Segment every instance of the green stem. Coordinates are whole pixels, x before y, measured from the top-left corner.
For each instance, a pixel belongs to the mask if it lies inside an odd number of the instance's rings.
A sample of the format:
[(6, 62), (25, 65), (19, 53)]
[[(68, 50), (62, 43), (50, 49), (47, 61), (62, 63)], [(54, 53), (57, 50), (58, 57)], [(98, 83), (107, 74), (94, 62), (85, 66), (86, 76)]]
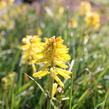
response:
[(72, 74), (71, 83), (70, 89), (69, 102), (69, 109), (72, 109), (72, 95), (73, 97), (72, 92), (74, 81), (73, 80), (73, 76)]
[(49, 93), (49, 97), (47, 103), (47, 109), (51, 109), (51, 104), (52, 96), (52, 92), (54, 80), (50, 75), (50, 84)]

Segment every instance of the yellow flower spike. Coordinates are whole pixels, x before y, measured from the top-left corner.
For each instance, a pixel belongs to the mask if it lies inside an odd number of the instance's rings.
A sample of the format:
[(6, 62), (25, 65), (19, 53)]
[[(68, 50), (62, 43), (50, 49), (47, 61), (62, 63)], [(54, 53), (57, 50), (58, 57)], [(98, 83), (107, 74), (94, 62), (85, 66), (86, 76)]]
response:
[(66, 62), (70, 60), (70, 56), (68, 54), (68, 48), (64, 45), (63, 44), (63, 39), (62, 41), (61, 37), (53, 37), (48, 39), (46, 37), (45, 41), (44, 48), (42, 52), (41, 51), (42, 55), (42, 58), (36, 61), (38, 61), (38, 62), (43, 64), (42, 71), (37, 72), (34, 74), (32, 75), (35, 77), (39, 77), (44, 76), (48, 74), (49, 74), (52, 79), (53, 77), (53, 80), (56, 80), (58, 84), (62, 87), (64, 87), (64, 85), (60, 79), (58, 78), (58, 74), (65, 78), (65, 79), (69, 79), (70, 77), (70, 76), (66, 74), (70, 74), (73, 72), (68, 72), (68, 71), (61, 69), (63, 68), (67, 68), (68, 66), (67, 67)]
[(43, 49), (43, 45), (44, 45), (41, 41), (41, 39), (37, 36), (31, 36), (27, 35), (26, 37), (22, 39), (23, 44), (21, 48), (23, 52), (22, 55), (22, 63), (25, 63), (29, 61), (30, 64), (32, 62), (30, 61), (35, 61), (35, 62), (41, 58), (42, 58), (42, 54), (40, 53)]
[(85, 17), (85, 21), (87, 26), (92, 27), (95, 29), (98, 29), (100, 26), (100, 15), (96, 12), (92, 12)]
[[(55, 36), (51, 38), (45, 39), (45, 43), (40, 41), (42, 40), (37, 36), (26, 36), (26, 37), (22, 39), (23, 44), (21, 48), (23, 52), (22, 56), (22, 60), (25, 64), (27, 62), (32, 65), (33, 71), (34, 72), (33, 77), (40, 78), (44, 76), (49, 75), (50, 84), (48, 96), (50, 97), (47, 104), (48, 104), (48, 109), (50, 106), (50, 101), (51, 99), (55, 99), (54, 96), (56, 92), (58, 84), (53, 84), (55, 80), (62, 88), (64, 88), (64, 84), (63, 83), (58, 76), (59, 75), (60, 75), (66, 79), (68, 79), (71, 77), (67, 74), (71, 74), (71, 72), (62, 69), (69, 67), (65, 64), (70, 60), (70, 55), (68, 53), (69, 49), (63, 44), (63, 41), (61, 37), (55, 37)], [(39, 64), (41, 70), (37, 72), (36, 72), (35, 64)]]
[(51, 98), (55, 100), (54, 94), (55, 96), (56, 93), (58, 84), (57, 83), (53, 83), (52, 94)]
[(81, 1), (80, 8), (80, 14), (82, 15), (86, 15), (90, 13), (91, 11), (91, 4), (87, 1), (83, 1), (82, 3)]
[[(43, 60), (47, 62), (45, 63), (50, 63), (56, 66), (56, 65), (60, 67), (62, 67), (62, 64), (64, 66), (66, 62), (70, 60), (70, 56), (68, 54), (68, 48), (64, 45), (63, 44), (63, 39), (62, 41), (61, 37), (56, 37), (58, 38), (53, 37), (52, 38), (46, 39), (45, 46), (43, 53), (44, 57), (43, 59), (45, 59)], [(59, 61), (59, 65), (58, 63)]]

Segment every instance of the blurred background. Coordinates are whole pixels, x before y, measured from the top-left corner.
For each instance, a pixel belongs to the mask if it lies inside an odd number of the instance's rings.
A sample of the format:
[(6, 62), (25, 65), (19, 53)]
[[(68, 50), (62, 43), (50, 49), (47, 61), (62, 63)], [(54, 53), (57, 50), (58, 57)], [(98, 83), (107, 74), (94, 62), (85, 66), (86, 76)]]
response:
[[(21, 48), (22, 44), (22, 38), (28, 35), (37, 35), (43, 39), (46, 37), (61, 36), (65, 43), (69, 49), (69, 54), (71, 55), (71, 59), (68, 64), (71, 71), (74, 72), (71, 76), (71, 78), (69, 81), (62, 79), (65, 85), (65, 87), (62, 92), (59, 90), (57, 90), (56, 95), (57, 100), (52, 103), (52, 109), (109, 109), (109, 14), (109, 0), (0, 0), (0, 109), (46, 109), (47, 102), (47, 98), (43, 94), (40, 89), (25, 73), (32, 77), (33, 72), (31, 67), (28, 63), (24, 64), (21, 63), (22, 59), (22, 52)], [(40, 79), (36, 79), (37, 81), (45, 90), (47, 93), (48, 83), (48, 78), (45, 77)], [(91, 13), (88, 13), (88, 10), (91, 10)]]

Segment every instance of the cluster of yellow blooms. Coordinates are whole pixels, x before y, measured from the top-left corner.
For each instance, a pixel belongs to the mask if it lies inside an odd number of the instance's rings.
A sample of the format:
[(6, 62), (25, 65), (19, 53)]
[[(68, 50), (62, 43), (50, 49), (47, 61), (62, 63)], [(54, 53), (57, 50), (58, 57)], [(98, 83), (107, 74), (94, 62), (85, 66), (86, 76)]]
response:
[(100, 15), (96, 12), (92, 12), (91, 8), (91, 4), (89, 2), (85, 1), (86, 2), (81, 2), (80, 9), (80, 14), (85, 16), (85, 21), (87, 25), (87, 26), (92, 27), (95, 29), (98, 29), (100, 26)]
[(33, 36), (27, 35), (26, 37), (22, 39), (23, 44), (22, 47), (23, 52), (22, 57), (22, 63), (30, 62), (28, 63), (30, 64), (34, 62), (32, 61), (36, 61), (40, 59), (41, 57), (42, 59), (42, 54), (40, 53), (43, 49), (43, 45), (44, 45), (41, 41), (41, 39), (37, 36)]
[(94, 12), (89, 14), (85, 17), (85, 21), (88, 27), (89, 26), (90, 26), (94, 28), (94, 29), (98, 29), (100, 26), (100, 15), (98, 13)]
[(9, 4), (13, 4), (14, 2), (14, 0), (0, 0), (0, 7), (3, 8), (5, 7)]
[[(37, 36), (27, 36), (25, 39), (24, 37), (22, 41), (24, 45), (22, 47), (23, 53), (22, 60), (24, 64), (27, 60), (30, 64), (42, 64), (41, 70), (37, 72), (36, 71), (33, 75), (33, 77), (42, 77), (49, 74), (51, 78), (52, 78), (57, 81), (57, 82), (61, 87), (65, 87), (64, 86), (63, 82), (59, 79), (58, 75), (60, 75), (66, 79), (70, 78), (71, 77), (67, 74), (71, 74), (72, 72), (67, 71), (64, 69), (69, 67), (65, 64), (70, 60), (70, 57), (68, 53), (68, 48), (64, 45), (63, 44), (63, 40), (59, 37), (45, 38), (45, 42), (41, 42), (41, 38), (40, 38)], [(56, 86), (57, 88), (57, 85), (53, 85)], [(35, 65), (34, 68), (35, 70)]]

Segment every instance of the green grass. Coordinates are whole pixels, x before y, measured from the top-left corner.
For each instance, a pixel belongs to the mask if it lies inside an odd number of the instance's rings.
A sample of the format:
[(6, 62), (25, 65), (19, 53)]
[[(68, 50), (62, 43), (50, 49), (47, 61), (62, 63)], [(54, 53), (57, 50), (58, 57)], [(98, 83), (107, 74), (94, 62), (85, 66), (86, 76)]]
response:
[[(109, 29), (109, 25), (108, 20), (106, 23), (102, 24), (100, 29), (96, 30), (91, 29), (86, 27), (84, 23), (84, 19), (80, 17), (78, 13), (76, 12), (65, 10), (64, 15), (58, 18), (57, 19), (55, 15), (53, 18), (47, 15), (43, 9), (41, 15), (33, 8), (27, 5), (26, 11), (24, 8), (23, 13), (21, 7), (18, 9), (21, 9), (19, 13), (16, 11), (17, 6), (7, 8), (8, 12), (10, 13), (6, 14), (8, 17), (8, 22), (13, 21), (14, 23), (14, 27), (10, 29), (10, 25), (8, 24), (0, 27), (0, 88), (0, 109), (46, 109), (47, 105), (47, 98), (39, 86), (43, 87), (46, 94), (49, 81), (47, 76), (41, 79), (37, 79), (34, 81), (29, 78), (25, 73), (31, 77), (33, 72), (31, 66), (27, 65), (21, 65), (21, 55), (22, 51), (20, 49), (21, 43), (21, 39), (27, 35), (34, 35), (37, 28), (41, 28), (43, 34), (39, 37), (46, 38), (44, 37), (60, 36), (64, 39), (64, 43), (69, 47), (69, 53), (71, 56), (71, 60), (68, 64), (71, 71), (74, 72), (71, 76), (71, 79), (67, 80), (63, 80), (65, 87), (62, 93), (58, 93), (56, 96), (58, 101), (51, 101), (52, 109), (105, 109), (109, 109)], [(70, 28), (67, 26), (68, 20), (72, 17), (78, 19), (79, 24), (77, 28)], [(16, 77), (10, 77), (12, 79), (8, 79), (8, 86), (1, 80), (5, 77), (9, 78), (9, 75), (14, 73)], [(89, 32), (88, 38), (89, 38), (87, 43), (84, 43), (85, 37), (85, 32)], [(99, 13), (104, 16), (108, 17), (108, 13), (103, 13), (99, 8)], [(0, 15), (0, 22), (7, 22), (1, 17), (4, 17)], [(107, 12), (106, 7), (105, 7), (103, 12)], [(101, 88), (98, 87), (100, 84)]]

